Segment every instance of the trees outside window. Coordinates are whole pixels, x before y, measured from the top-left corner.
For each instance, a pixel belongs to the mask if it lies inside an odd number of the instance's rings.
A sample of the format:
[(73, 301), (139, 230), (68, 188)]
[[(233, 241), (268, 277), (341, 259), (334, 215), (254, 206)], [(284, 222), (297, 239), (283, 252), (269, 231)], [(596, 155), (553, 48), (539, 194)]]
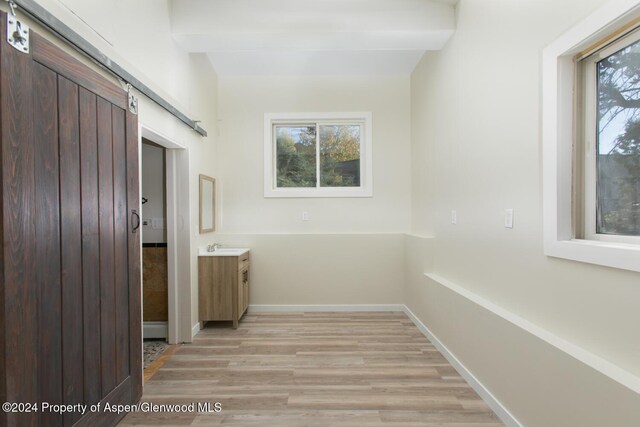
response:
[(275, 126), (276, 144), (277, 172), (277, 187), (291, 187), (295, 188), (306, 187), (316, 187), (317, 182), (316, 153), (316, 129), (315, 125), (310, 125), (306, 126)]
[(266, 113), (264, 124), (265, 133), (264, 158), (264, 197), (371, 197), (373, 192), (372, 151), (372, 123), (371, 113), (367, 112), (347, 113)]
[[(595, 234), (607, 235), (640, 236), (640, 42), (637, 35), (607, 47), (585, 60), (586, 95), (588, 100), (588, 91), (595, 91), (595, 105), (585, 105), (585, 112), (587, 116), (591, 115), (594, 119), (586, 118), (586, 136), (593, 135), (595, 155), (595, 206), (587, 205), (586, 209), (595, 209)], [(586, 182), (587, 188), (594, 183)]]

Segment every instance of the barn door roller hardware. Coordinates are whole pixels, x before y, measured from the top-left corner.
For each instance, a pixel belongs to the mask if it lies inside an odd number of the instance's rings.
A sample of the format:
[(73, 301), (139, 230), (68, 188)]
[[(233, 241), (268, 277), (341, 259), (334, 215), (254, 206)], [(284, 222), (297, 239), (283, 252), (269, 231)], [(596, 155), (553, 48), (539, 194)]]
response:
[(131, 113), (137, 115), (138, 111), (138, 101), (137, 97), (133, 94), (132, 89), (131, 83), (127, 83), (126, 85), (127, 89), (128, 101), (128, 108)]
[(29, 27), (18, 19), (15, 10), (16, 4), (12, 1), (8, 1), (10, 9), (10, 13), (7, 14), (7, 42), (13, 47), (23, 53), (29, 53)]
[[(16, 23), (20, 21), (16, 18), (14, 9), (16, 5), (25, 13), (63, 39), (98, 65), (129, 85), (153, 101), (202, 136), (207, 136), (207, 132), (199, 125), (197, 121), (190, 118), (135, 77), (70, 28), (33, 0), (8, 0), (11, 12), (8, 16), (8, 23), (12, 15)], [(21, 41), (19, 47), (13, 46), (22, 51), (28, 53), (28, 28), (24, 23), (20, 23), (21, 31), (26, 28), (26, 37), (26, 52)], [(137, 111), (137, 99), (132, 100), (133, 94), (128, 89), (129, 109)], [(22, 31), (17, 34), (24, 34)]]

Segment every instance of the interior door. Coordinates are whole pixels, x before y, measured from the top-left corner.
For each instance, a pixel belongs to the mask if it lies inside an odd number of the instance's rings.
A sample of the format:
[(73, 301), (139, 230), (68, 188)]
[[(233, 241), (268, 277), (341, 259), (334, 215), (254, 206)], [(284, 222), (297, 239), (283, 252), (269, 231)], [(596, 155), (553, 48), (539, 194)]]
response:
[[(2, 185), (0, 195), (3, 243), (0, 260), (0, 401), (26, 404), (39, 403), (38, 411), (0, 412), (0, 425), (25, 426), (114, 425), (121, 416), (111, 412), (90, 412), (90, 404), (125, 404), (139, 401), (142, 390), (140, 248), (137, 213), (139, 206), (137, 117), (128, 111), (126, 92), (32, 31), (29, 53), (22, 53), (7, 43), (6, 14), (0, 20), (0, 121)], [(44, 404), (87, 405), (84, 415), (78, 406), (71, 412), (45, 411)]]

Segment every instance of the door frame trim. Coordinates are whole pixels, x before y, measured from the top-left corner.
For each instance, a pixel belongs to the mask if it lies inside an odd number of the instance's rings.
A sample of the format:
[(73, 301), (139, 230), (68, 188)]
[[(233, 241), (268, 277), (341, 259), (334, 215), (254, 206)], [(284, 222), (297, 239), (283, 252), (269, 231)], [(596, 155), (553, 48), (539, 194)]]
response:
[[(144, 123), (144, 119), (140, 116), (139, 121), (140, 131), (139, 143), (141, 148), (143, 137), (165, 148), (166, 152), (166, 193), (167, 215), (166, 221), (167, 233), (168, 300), (167, 340), (170, 345), (185, 342), (191, 342), (191, 263), (189, 258), (190, 250), (190, 215), (189, 208), (190, 204), (188, 187), (189, 177), (188, 149), (173, 139), (155, 130)], [(142, 173), (142, 164), (139, 171)]]

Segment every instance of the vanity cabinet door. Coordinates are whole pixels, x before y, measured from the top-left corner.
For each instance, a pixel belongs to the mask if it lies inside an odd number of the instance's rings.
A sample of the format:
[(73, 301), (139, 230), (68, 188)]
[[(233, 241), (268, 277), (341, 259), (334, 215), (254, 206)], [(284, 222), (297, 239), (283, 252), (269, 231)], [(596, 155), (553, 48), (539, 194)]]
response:
[(249, 272), (248, 268), (247, 268), (245, 276), (243, 276), (243, 283), (244, 291), (243, 289), (244, 303), (244, 309), (245, 311), (248, 307), (249, 303)]
[(235, 259), (228, 257), (199, 257), (199, 321), (229, 320), (233, 320), (235, 316), (234, 305), (235, 285), (233, 281), (234, 273), (237, 272)]
[(237, 314), (238, 320), (242, 316), (244, 309), (244, 286), (242, 280), (243, 274), (243, 270), (238, 272), (237, 289)]
[(238, 278), (238, 316), (241, 317), (244, 312), (247, 308), (248, 304), (248, 274), (249, 276), (248, 266), (243, 269), (239, 271)]

